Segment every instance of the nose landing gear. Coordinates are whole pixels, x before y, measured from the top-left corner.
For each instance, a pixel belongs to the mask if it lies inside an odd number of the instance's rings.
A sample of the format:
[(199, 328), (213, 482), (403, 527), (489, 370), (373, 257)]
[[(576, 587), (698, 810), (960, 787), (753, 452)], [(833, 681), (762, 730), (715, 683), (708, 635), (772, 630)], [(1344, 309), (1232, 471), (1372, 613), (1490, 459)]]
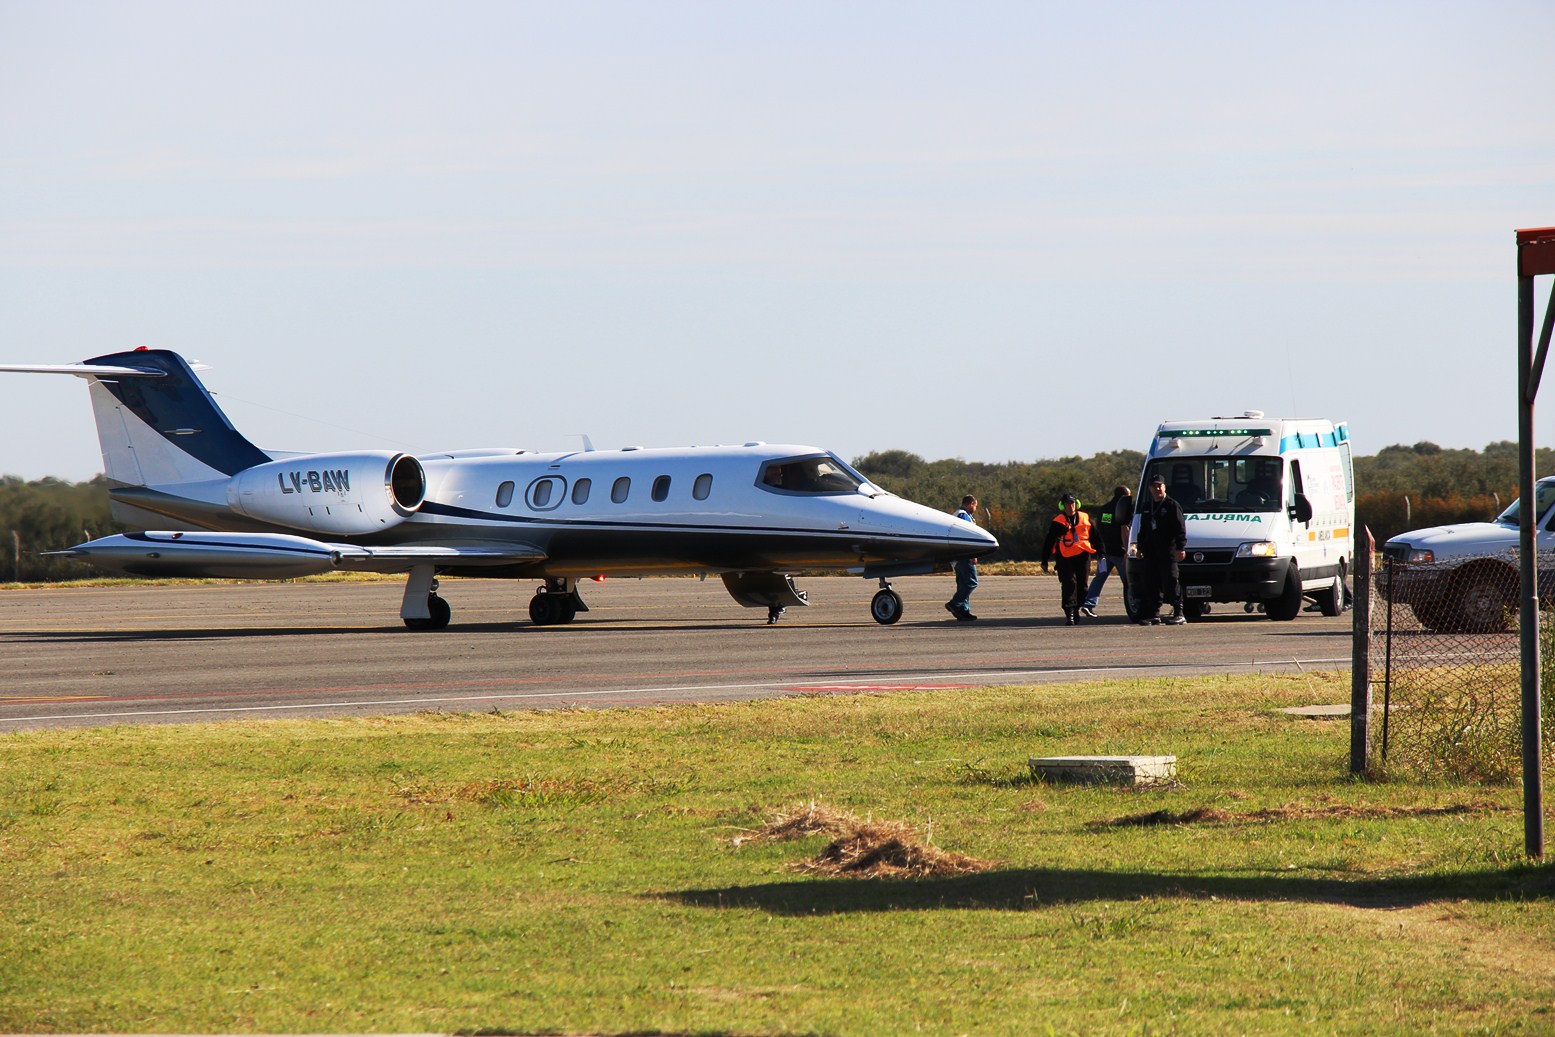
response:
[(889, 581), (884, 578), (880, 578), (880, 589), (872, 598), (870, 609), (872, 618), (881, 625), (890, 625), (896, 623), (901, 617), (903, 610), (903, 603), (899, 594), (891, 589)]
[(450, 623), (451, 609), (447, 602), (436, 593), (439, 585), (435, 575), (435, 567), (428, 565), (416, 565), (411, 570), (402, 602), (401, 617), (405, 626), (412, 630), (436, 630), (445, 628)]

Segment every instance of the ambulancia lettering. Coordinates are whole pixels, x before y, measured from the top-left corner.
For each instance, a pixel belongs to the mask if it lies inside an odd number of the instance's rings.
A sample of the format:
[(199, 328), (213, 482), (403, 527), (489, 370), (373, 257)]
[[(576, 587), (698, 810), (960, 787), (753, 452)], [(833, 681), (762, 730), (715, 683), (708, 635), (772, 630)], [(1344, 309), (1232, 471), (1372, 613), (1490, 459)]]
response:
[(1265, 520), (1261, 515), (1252, 513), (1244, 514), (1189, 514), (1184, 517), (1189, 521), (1212, 522), (1246, 522), (1261, 523)]
[(281, 493), (286, 494), (301, 493), (305, 487), (311, 493), (325, 492), (345, 493), (350, 491), (349, 470), (302, 471), (299, 470), (276, 474)]

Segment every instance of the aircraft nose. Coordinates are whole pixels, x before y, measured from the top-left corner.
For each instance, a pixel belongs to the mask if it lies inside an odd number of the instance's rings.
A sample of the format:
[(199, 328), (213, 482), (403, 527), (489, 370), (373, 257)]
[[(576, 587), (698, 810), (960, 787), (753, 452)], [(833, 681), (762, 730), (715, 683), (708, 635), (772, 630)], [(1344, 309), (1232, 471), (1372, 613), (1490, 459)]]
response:
[(998, 548), (998, 540), (986, 530), (970, 523), (954, 521), (945, 532), (948, 539), (959, 544), (977, 548), (982, 552), (990, 552)]

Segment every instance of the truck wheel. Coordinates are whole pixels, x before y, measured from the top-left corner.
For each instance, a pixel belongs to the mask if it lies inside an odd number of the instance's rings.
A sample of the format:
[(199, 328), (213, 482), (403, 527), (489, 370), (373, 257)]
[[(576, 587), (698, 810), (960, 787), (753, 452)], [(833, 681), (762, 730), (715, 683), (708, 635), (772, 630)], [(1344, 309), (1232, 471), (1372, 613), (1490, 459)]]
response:
[(1131, 588), (1125, 586), (1123, 597), (1124, 608), (1127, 619), (1131, 622), (1137, 621), (1140, 608), (1139, 602), (1133, 596)]
[(1294, 620), (1301, 610), (1303, 599), (1299, 574), (1293, 567), (1289, 572), (1280, 596), (1266, 603), (1266, 614), (1271, 620), (1282, 621)]
[(1478, 567), (1460, 574), (1454, 579), (1450, 598), (1456, 602), (1457, 626), (1463, 633), (1485, 633), (1505, 631), (1509, 625), (1509, 616), (1515, 610), (1517, 579), (1509, 572), (1499, 568)]
[(1340, 615), (1343, 611), (1344, 597), (1343, 577), (1342, 573), (1335, 576), (1330, 587), (1315, 592), (1313, 596), (1319, 607), (1319, 611), (1322, 615), (1331, 617)]
[(1450, 633), (1457, 632), (1458, 620), (1454, 611), (1439, 602), (1428, 604), (1412, 604), (1408, 606), (1423, 628), (1431, 632)]

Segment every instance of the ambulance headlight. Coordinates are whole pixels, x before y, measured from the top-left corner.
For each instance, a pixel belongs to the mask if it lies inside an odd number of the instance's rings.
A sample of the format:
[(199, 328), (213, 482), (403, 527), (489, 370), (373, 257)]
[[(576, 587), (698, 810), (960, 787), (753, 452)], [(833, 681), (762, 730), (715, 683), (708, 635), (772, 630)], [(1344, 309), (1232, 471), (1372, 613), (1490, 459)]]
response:
[(1262, 541), (1242, 543), (1237, 549), (1236, 558), (1272, 558), (1278, 555), (1277, 545), (1272, 542)]

